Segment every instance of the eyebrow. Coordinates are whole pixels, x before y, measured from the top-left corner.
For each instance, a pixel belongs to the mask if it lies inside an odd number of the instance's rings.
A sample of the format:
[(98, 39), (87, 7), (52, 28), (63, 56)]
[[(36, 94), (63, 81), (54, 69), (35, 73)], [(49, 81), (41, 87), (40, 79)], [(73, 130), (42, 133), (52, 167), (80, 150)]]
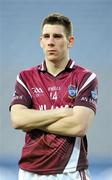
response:
[[(64, 35), (60, 33), (53, 33), (53, 36), (58, 36), (62, 37)], [(49, 35), (51, 34), (49, 33), (43, 33), (42, 36)]]

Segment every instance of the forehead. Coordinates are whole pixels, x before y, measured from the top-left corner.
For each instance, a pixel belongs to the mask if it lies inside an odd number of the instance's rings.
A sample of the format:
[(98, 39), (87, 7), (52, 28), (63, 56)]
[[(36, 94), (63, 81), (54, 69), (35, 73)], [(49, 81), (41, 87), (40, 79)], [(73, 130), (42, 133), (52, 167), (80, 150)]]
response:
[(65, 30), (64, 26), (60, 25), (55, 25), (45, 24), (42, 30), (42, 34), (47, 34), (45, 33), (50, 34), (52, 33), (55, 34), (53, 33), (57, 34), (61, 34), (65, 35)]

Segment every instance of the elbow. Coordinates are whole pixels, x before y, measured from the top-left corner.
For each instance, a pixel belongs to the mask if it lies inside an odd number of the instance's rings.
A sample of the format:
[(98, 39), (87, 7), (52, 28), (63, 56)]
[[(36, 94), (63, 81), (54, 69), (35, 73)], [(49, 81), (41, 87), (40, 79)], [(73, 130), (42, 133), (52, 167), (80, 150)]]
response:
[(25, 125), (23, 122), (22, 124), (23, 120), (22, 122), (21, 119), (17, 116), (12, 116), (11, 114), (11, 124), (12, 128), (16, 129), (17, 130), (24, 130), (22, 131), (28, 132), (28, 131), (32, 129), (26, 126), (28, 125)]
[(81, 129), (77, 134), (77, 136), (82, 137), (84, 137), (86, 134), (86, 130), (85, 129)]
[(17, 123), (13, 122), (12, 123), (12, 128), (16, 129), (20, 129), (20, 127)]
[(23, 129), (25, 125), (24, 118), (23, 112), (22, 114), (21, 111), (26, 108), (22, 106), (21, 108), (20, 105), (15, 105), (13, 106), (12, 106), (10, 114), (11, 124), (14, 129)]
[(19, 123), (18, 123), (16, 119), (11, 119), (11, 122), (12, 128), (17, 129), (21, 129), (21, 127)]
[(19, 118), (11, 114), (11, 122), (12, 128), (17, 129), (21, 129), (22, 127), (21, 123), (19, 122), (21, 122)]
[(84, 126), (80, 127), (79, 133), (79, 137), (84, 137), (86, 135), (87, 131), (87, 127), (82, 127)]
[(84, 137), (86, 135), (87, 129), (85, 127), (79, 126), (78, 127), (74, 127), (76, 128), (71, 132), (73, 132), (72, 135), (73, 137), (77, 137), (75, 136), (80, 137)]
[(25, 132), (27, 132), (31, 130), (31, 128), (28, 128), (24, 126), (19, 123), (18, 122), (18, 121), (13, 120), (11, 121), (12, 127), (13, 129), (17, 130), (21, 130)]

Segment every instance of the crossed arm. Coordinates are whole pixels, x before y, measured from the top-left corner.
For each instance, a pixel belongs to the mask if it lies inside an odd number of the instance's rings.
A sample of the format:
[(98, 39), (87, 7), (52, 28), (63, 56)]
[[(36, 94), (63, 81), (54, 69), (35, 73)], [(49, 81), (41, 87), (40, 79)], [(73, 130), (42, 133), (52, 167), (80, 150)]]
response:
[(94, 112), (92, 109), (82, 106), (76, 106), (73, 108), (62, 108), (50, 110), (42, 111), (38, 110), (28, 109), (26, 106), (17, 104), (19, 105), (13, 105), (11, 109), (11, 116), (12, 126), (16, 129), (21, 129), (25, 131), (29, 131), (33, 129), (39, 129), (47, 132), (64, 136), (84, 136), (94, 117)]

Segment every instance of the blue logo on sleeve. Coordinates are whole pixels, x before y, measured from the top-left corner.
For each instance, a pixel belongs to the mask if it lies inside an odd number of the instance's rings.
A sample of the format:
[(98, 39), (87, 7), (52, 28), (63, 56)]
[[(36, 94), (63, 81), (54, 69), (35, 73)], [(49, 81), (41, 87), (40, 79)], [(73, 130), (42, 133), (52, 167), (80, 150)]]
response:
[(98, 99), (97, 98), (97, 90), (96, 89), (93, 91), (91, 91), (91, 95), (94, 100)]

